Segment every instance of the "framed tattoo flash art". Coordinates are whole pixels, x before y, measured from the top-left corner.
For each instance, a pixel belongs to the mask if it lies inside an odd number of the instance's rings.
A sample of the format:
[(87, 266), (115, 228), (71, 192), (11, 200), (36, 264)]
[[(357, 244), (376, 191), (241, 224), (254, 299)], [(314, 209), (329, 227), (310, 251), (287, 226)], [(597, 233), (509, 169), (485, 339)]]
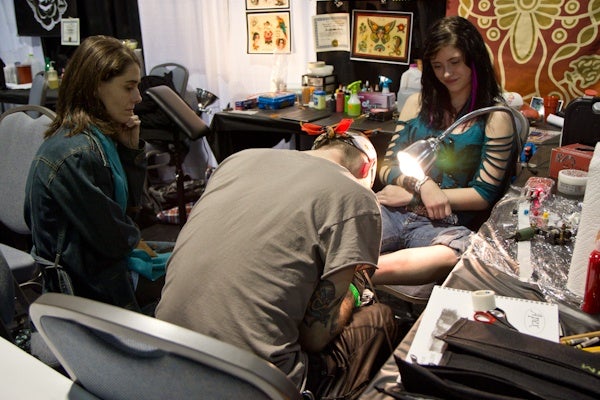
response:
[(291, 53), (291, 47), (290, 12), (284, 12), (247, 13), (247, 50), (248, 54), (271, 54), (276, 50), (281, 53)]
[(289, 8), (289, 0), (246, 0), (246, 10), (257, 10), (272, 9), (285, 8)]
[(356, 60), (401, 64), (408, 64), (410, 59), (413, 13), (399, 12), (375, 12), (354, 10), (352, 25), (352, 42), (351, 59)]

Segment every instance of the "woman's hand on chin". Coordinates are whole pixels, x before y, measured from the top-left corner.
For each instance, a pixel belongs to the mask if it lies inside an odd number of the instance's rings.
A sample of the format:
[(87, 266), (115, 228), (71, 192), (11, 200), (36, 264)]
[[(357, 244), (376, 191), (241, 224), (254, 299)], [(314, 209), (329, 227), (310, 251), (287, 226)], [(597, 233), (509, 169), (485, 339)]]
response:
[(141, 121), (137, 115), (132, 115), (127, 122), (122, 125), (122, 129), (117, 134), (115, 139), (124, 146), (133, 149), (138, 149), (139, 145), (140, 127)]

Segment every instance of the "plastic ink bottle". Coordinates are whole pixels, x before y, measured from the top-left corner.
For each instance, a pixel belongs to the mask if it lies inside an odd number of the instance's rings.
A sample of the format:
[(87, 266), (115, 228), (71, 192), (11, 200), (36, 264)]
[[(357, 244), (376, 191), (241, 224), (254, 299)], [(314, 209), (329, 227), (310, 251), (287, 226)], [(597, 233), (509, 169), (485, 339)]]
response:
[(343, 113), (344, 111), (344, 102), (345, 104), (344, 97), (344, 92), (341, 85), (338, 89), (335, 94), (336, 103), (336, 107), (335, 111), (338, 113)]

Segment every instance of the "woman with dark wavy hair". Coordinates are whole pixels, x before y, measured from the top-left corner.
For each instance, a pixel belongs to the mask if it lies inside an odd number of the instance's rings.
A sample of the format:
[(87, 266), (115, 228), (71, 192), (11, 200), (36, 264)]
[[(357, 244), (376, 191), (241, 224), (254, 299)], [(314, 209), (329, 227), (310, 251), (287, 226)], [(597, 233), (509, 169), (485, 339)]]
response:
[(92, 36), (83, 41), (70, 59), (61, 82), (56, 110), (57, 116), (45, 134), (46, 138), (31, 165), (26, 188), (25, 219), (31, 231), (35, 255), (47, 260), (57, 261), (69, 274), (73, 284), (74, 294), (139, 311), (128, 268), (128, 256), (140, 241), (140, 232), (127, 212), (128, 208), (139, 206), (146, 169), (143, 141), (139, 140), (140, 120), (134, 113), (134, 106), (142, 100), (137, 86), (140, 81), (140, 63), (134, 52), (117, 39), (105, 36)]
[(489, 215), (490, 210), (505, 192), (518, 156), (518, 147), (511, 114), (500, 111), (484, 114), (459, 126), (444, 140), (435, 163), (428, 176), (417, 182), (402, 175), (399, 168), (397, 154), (416, 140), (438, 136), (460, 117), (474, 110), (503, 103), (501, 93), (488, 52), (482, 37), (473, 24), (461, 17), (453, 16), (440, 19), (432, 28), (424, 44), (422, 79), (422, 91), (409, 97), (400, 113), (397, 132), (392, 138), (380, 171), (380, 179), (386, 186), (376, 195), (382, 207), (383, 230), (382, 251), (373, 281), (377, 284), (417, 285), (441, 280), (446, 276), (468, 245), (471, 232)]

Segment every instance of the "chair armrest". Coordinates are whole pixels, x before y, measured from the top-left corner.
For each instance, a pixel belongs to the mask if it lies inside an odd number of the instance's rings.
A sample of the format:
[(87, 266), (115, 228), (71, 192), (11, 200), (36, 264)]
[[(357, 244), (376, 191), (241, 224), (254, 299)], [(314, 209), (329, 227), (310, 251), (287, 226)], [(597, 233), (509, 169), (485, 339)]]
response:
[(166, 114), (189, 139), (194, 140), (207, 135), (211, 130), (204, 122), (184, 100), (174, 91), (166, 85), (160, 85), (148, 89), (146, 93)]

